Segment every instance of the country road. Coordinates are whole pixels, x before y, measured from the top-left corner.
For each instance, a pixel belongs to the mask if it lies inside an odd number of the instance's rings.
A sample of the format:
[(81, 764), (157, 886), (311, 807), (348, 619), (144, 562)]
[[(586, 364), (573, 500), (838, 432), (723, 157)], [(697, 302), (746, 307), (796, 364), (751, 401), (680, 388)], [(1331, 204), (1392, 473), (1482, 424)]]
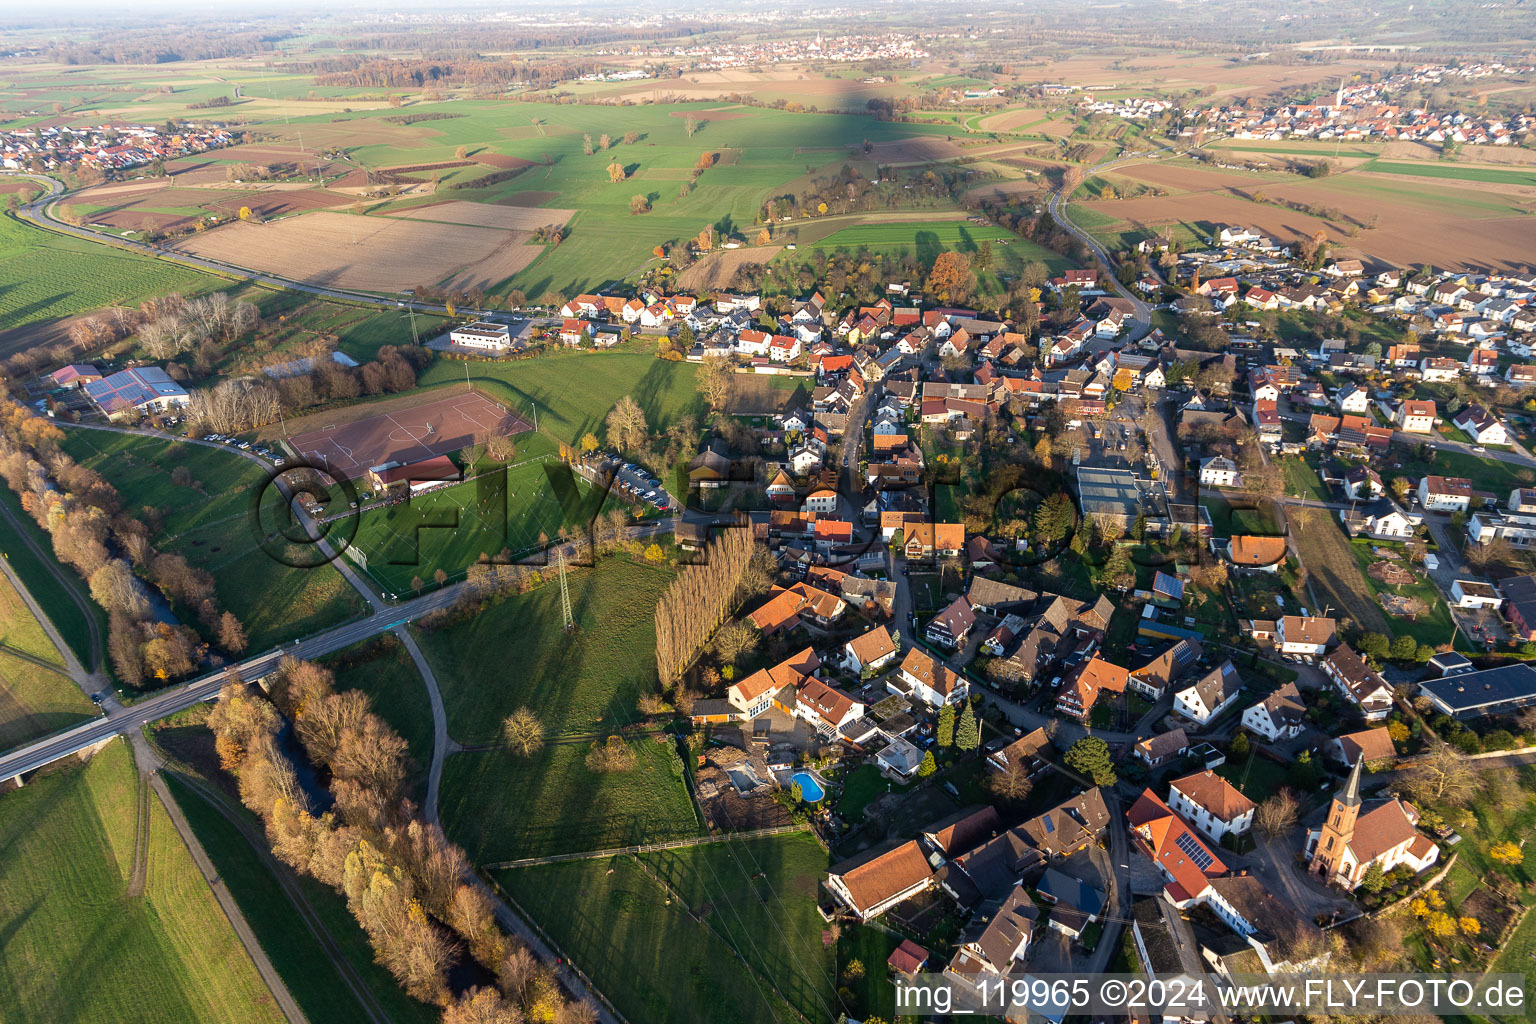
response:
[[(1135, 310), (1126, 339), (1132, 342), (1138, 341), (1151, 332), (1151, 307), (1114, 277), (1115, 263), (1098, 240), (1072, 223), (1068, 213), (1069, 200), (1064, 194), (1064, 184), (1049, 194), (1048, 209), (1052, 217), (1060, 226), (1089, 247), (1103, 265), (1117, 295), (1132, 303)], [(1132, 158), (1119, 158), (1101, 163), (1085, 170), (1084, 179), (1123, 163), (1149, 159), (1143, 155)]]
[(408, 308), (416, 311), (449, 315), (447, 306), (322, 286), (255, 271), (188, 253), (121, 238), (89, 228), (65, 224), (53, 215), (53, 206), (66, 192), (61, 183), (51, 177), (26, 173), (6, 172), (14, 176), (37, 182), (48, 189), (47, 193), (17, 209), (16, 217), (42, 229), (69, 235), (133, 252), (155, 259), (204, 270), (224, 276), (240, 278), (256, 284), (302, 292), (320, 297), (376, 306), (382, 309)]

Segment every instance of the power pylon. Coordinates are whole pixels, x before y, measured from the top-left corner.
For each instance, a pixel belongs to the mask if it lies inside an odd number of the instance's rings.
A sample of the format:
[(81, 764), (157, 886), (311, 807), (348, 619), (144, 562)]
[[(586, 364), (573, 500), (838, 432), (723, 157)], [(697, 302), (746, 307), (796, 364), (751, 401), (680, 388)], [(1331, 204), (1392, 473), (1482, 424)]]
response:
[(566, 563), (563, 557), (563, 547), (557, 547), (557, 561), (564, 623), (563, 630), (568, 634), (576, 631), (576, 624), (573, 617), (568, 589)]

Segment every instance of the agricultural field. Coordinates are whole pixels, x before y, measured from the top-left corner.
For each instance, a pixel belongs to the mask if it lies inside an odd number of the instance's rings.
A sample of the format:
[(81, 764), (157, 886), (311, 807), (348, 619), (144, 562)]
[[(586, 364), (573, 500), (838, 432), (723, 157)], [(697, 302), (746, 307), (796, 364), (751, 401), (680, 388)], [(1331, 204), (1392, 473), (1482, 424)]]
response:
[(1311, 509), (1293, 509), (1288, 513), (1296, 550), (1308, 572), (1310, 588), (1323, 603), (1332, 605), (1337, 616), (1351, 618), (1360, 629), (1390, 636), (1395, 635), (1370, 583), (1362, 571), (1353, 551), (1336, 518), (1325, 510)]
[(28, 741), (96, 717), (97, 709), (63, 669), (63, 659), (8, 578), (0, 575), (0, 750), (12, 748)]
[(1026, 262), (1037, 261), (1045, 264), (1052, 273), (1058, 273), (1068, 266), (1066, 258), (1003, 229), (989, 224), (976, 224), (957, 221), (878, 221), (843, 228), (819, 240), (801, 245), (801, 249), (841, 250), (857, 251), (863, 249), (890, 254), (911, 253), (920, 263), (929, 264), (943, 251), (951, 250), (974, 255), (981, 242), (992, 242), (998, 272), (1017, 272)]
[[(594, 982), (634, 1024), (763, 1024), (790, 1019), (789, 1007), (809, 1020), (835, 1020), (841, 1010), (835, 990), (833, 957), (822, 941), (825, 926), (815, 908), (818, 880), (829, 858), (811, 836), (793, 833), (603, 860), (583, 861), (502, 871), (495, 876), (512, 898), (552, 936), (562, 951), (592, 974)], [(883, 965), (870, 964), (869, 975), (883, 974)]]
[[(593, 741), (635, 722), (637, 697), (655, 689), (653, 608), (672, 573), (618, 556), (600, 562), (595, 569), (573, 569), (568, 577), (577, 632), (563, 634), (559, 588), (551, 582), (529, 593), (501, 599), (473, 619), (442, 630), (421, 632), (419, 640), (441, 685), (453, 739), (475, 749), (449, 757), (444, 773), (442, 800), (444, 827), (480, 861), (607, 847), (692, 834), (699, 828), (669, 737), (636, 734), (630, 738), (640, 763), (629, 772), (601, 774), (589, 770), (584, 759)], [(501, 718), (520, 707), (531, 708), (545, 728), (546, 746), (528, 760), (515, 759), (499, 746)], [(485, 659), (483, 651), (507, 645), (509, 636), (521, 652), (513, 659)], [(587, 809), (578, 821), (566, 812), (577, 805)], [(513, 663), (518, 670), (509, 676), (503, 666)]]
[[(574, 635), (563, 635), (559, 586), (552, 584), (500, 600), (473, 619), (442, 630), (420, 632), (418, 642), (435, 670), (446, 706), (450, 735), (465, 745), (497, 743), (503, 717), (522, 706), (535, 711), (551, 737), (607, 732), (633, 722), (639, 695), (656, 690), (654, 609), (673, 572), (617, 556), (600, 560), (595, 569), (571, 568), (567, 575), (573, 613), (579, 627)], [(483, 651), (506, 647), (509, 637), (517, 649), (518, 677), (508, 678), (502, 660), (484, 658)]]
[(551, 741), (528, 759), (517, 759), (501, 748), (457, 753), (445, 762), (440, 796), (441, 818), (448, 837), (465, 848), (471, 860), (482, 865), (512, 859), (650, 843), (700, 834), (704, 830), (684, 781), (684, 768), (668, 736), (636, 736), (628, 741), (636, 756), (636, 767), (621, 773), (599, 773), (588, 768), (584, 760), (596, 738)]
[[(219, 602), (243, 622), (251, 649), (260, 650), (338, 623), (364, 610), (363, 602), (335, 569), (327, 565), (311, 569), (294, 568), (278, 561), (260, 547), (250, 521), (250, 508), (268, 476), (254, 461), (208, 446), (81, 428), (68, 431), (63, 448), (81, 463), (101, 473), (117, 489), (127, 509), (154, 509), (161, 525), (154, 538), (161, 550), (179, 554), (214, 575)], [(178, 484), (171, 476), (179, 468), (186, 468), (191, 481)]]
[(38, 228), (4, 214), (0, 217), (0, 286), (0, 357), (32, 346), (66, 339), (68, 318), (115, 304), (136, 305), (142, 298), (177, 291), (192, 295), (226, 286), (225, 280), (196, 270)]
[(1528, 171), (1374, 161), (1380, 147), (1365, 147), (1362, 153), (1291, 151), (1299, 142), (1272, 153), (1309, 158), (1327, 157), (1342, 169), (1327, 177), (1312, 179), (1292, 174), (1213, 168), (1185, 160), (1154, 161), (1118, 166), (1108, 177), (1123, 193), (1150, 186), (1167, 194), (1073, 204), (1071, 218), (1111, 248), (1124, 248), (1169, 226), (1182, 234), (1203, 240), (1217, 223), (1243, 223), (1286, 243), (1323, 231), (1341, 255), (1358, 255), (1400, 266), (1424, 262), (1422, 242), (1426, 229), (1436, 236), (1435, 262), (1440, 265), (1517, 266), (1529, 261), (1528, 229), (1534, 206), (1531, 192), (1518, 184), (1532, 177)]
[[(468, 115), (401, 126), (384, 123), (385, 112), (292, 119), (292, 125), (268, 126), (292, 141), (302, 129), (307, 146), (345, 149), (350, 158), (369, 168), (453, 161), (460, 146), (470, 147), (469, 159), (487, 165), (447, 169), (442, 173), (433, 201), (528, 205), (518, 194), (533, 191), (545, 194), (534, 214), (542, 225), (568, 216), (570, 236), (558, 246), (527, 250), (535, 259), (502, 281), (485, 272), (488, 289), (516, 288), (533, 298), (555, 291), (569, 296), (632, 275), (652, 260), (651, 249), (659, 243), (694, 236), (708, 223), (722, 231), (749, 230), (765, 197), (812, 168), (842, 162), (867, 139), (873, 158), (892, 165), (950, 158), (961, 152), (943, 142), (955, 128), (882, 122), (863, 115), (796, 113), (759, 108), (722, 109), (704, 104), (652, 104), (623, 108), (536, 104), (500, 104), (463, 99), (450, 104), (415, 104), (410, 110)], [(509, 180), (483, 185), (475, 183), (506, 157), (533, 163)], [(704, 153), (717, 154), (717, 161), (684, 196), (678, 190)], [(646, 195), (653, 211), (636, 217), (629, 211), (632, 196)], [(387, 206), (366, 218), (369, 222), (413, 207), (407, 203)], [(627, 180), (611, 182), (607, 167), (617, 161), (625, 170)], [(405, 285), (432, 282), (425, 268)], [(615, 141), (608, 151), (596, 147), (605, 133)], [(632, 146), (618, 141), (631, 130), (640, 136)], [(692, 137), (687, 130), (688, 114), (699, 122)], [(590, 157), (583, 152), (589, 134), (596, 150)]]
[[(0, 800), (0, 833), (8, 837), (7, 855), (0, 867), (0, 927), (6, 936), (5, 955), (0, 961), (0, 1001), (7, 1023), (75, 1021), (81, 1024), (282, 1024), (283, 1018), (154, 794), (141, 801), (139, 781), (127, 743), (119, 740), (100, 752), (87, 764), (47, 773)], [(144, 841), (141, 891), (135, 872), (136, 838)], [(149, 816), (141, 833), (137, 816)]]
[(266, 223), (234, 222), (182, 240), (175, 247), (202, 257), (302, 281), (323, 282), (335, 287), (387, 294), (397, 293), (418, 285), (437, 286), (454, 290), (497, 289), (539, 256), (539, 247), (528, 244), (532, 233), (497, 230), (425, 220), (375, 217), (320, 211), (301, 217), (292, 217)]
[[(192, 829), (291, 994), (311, 1021), (341, 1024), (372, 1024), (373, 1019), (349, 986), (275, 874), (293, 874), (255, 845), (262, 842), (259, 825), (234, 798), (216, 791), (205, 781), (196, 786), (174, 771), (167, 776), (167, 784)], [(355, 975), (363, 979), (370, 994), (396, 1024), (435, 1024), (439, 1016), (433, 1009), (408, 997), (384, 968), (377, 964), (365, 934), (346, 908), (345, 897), (311, 878), (293, 876), (293, 881)], [(231, 822), (226, 813), (257, 828), (254, 842)]]
[(603, 420), (622, 396), (629, 395), (639, 404), (653, 433), (662, 431), (686, 414), (701, 417), (706, 408), (695, 388), (696, 365), (657, 359), (644, 349), (644, 338), (616, 350), (604, 352), (559, 351), (534, 359), (500, 362), (437, 362), (420, 376), (421, 387), (463, 381), (467, 364), (475, 388), (483, 390), (526, 419), (537, 417), (537, 428), (555, 439), (575, 444), (588, 431), (603, 437)]

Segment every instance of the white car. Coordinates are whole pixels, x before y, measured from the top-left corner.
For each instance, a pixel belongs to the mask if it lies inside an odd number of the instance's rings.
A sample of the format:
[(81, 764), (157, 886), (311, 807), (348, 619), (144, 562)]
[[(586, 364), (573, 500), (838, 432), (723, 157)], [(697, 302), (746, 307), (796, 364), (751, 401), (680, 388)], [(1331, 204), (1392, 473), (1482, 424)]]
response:
[(1471, 450), (1475, 453), (1483, 454), (1487, 451), (1486, 447), (1481, 445), (1473, 446)]

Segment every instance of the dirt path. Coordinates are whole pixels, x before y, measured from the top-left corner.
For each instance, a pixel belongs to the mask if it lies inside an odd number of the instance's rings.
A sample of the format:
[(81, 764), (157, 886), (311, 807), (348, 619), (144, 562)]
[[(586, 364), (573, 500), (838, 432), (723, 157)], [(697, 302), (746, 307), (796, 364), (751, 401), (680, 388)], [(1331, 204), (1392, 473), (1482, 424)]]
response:
[(439, 797), (442, 768), (447, 755), (463, 748), (450, 738), (448, 733), (445, 708), (437, 681), (430, 665), (407, 628), (402, 626), (393, 631), (400, 639), (416, 666), (427, 688), (434, 726), (434, 742), (423, 815), (428, 822), (435, 824), (439, 821)]

